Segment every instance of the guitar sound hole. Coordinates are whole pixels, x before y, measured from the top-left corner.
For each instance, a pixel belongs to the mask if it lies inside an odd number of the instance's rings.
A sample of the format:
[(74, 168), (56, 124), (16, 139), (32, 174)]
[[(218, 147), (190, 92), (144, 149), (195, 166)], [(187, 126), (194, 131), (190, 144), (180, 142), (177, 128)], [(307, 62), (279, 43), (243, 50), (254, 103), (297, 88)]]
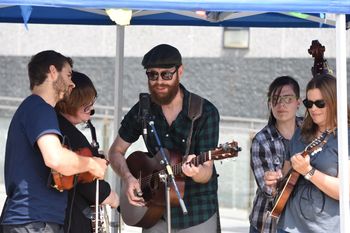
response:
[(159, 183), (160, 181), (157, 171), (154, 171), (152, 177), (152, 178), (150, 182), (150, 187), (152, 191), (153, 192), (157, 191), (159, 188)]
[(149, 180), (147, 185), (146, 186), (143, 191), (143, 197), (146, 202), (150, 200), (156, 195), (159, 190), (159, 185), (160, 181), (159, 179), (158, 172), (157, 171), (153, 171), (151, 179)]

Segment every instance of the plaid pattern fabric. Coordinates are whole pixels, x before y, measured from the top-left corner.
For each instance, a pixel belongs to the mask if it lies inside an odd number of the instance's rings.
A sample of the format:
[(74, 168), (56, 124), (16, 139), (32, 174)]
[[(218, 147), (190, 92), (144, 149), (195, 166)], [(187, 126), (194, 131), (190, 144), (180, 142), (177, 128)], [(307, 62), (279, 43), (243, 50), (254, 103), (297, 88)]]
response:
[[(190, 178), (186, 177), (185, 182), (185, 186), (184, 201), (188, 211), (188, 214), (184, 216), (180, 207), (175, 207), (171, 208), (172, 222), (172, 228), (181, 229), (193, 226), (201, 223), (209, 219), (218, 210), (217, 201), (217, 175), (214, 167), (213, 175), (209, 182), (205, 184), (196, 183)], [(186, 142), (191, 126), (191, 119), (188, 118), (189, 96), (190, 93), (181, 85), (180, 87), (184, 94), (184, 98), (182, 110), (178, 115), (174, 122), (169, 126), (163, 113), (160, 106), (156, 105), (155, 103), (151, 103), (151, 113), (154, 117), (154, 124), (163, 147), (173, 151), (177, 151), (184, 156), (186, 149)], [(207, 100), (204, 100), (202, 116), (195, 121), (190, 151), (190, 154), (194, 154), (198, 155), (202, 152), (206, 152), (216, 147), (218, 142), (219, 130), (219, 114), (215, 106)], [(137, 121), (137, 116), (139, 108), (138, 102), (126, 115), (121, 123), (119, 134), (125, 141), (132, 143), (136, 141), (142, 133), (142, 123)], [(148, 126), (148, 136), (146, 140), (148, 149), (152, 154), (156, 154), (160, 150), (155, 137), (151, 132), (150, 126)]]
[[(274, 125), (267, 125), (259, 132), (255, 136), (252, 141), (251, 150), (251, 168), (255, 178), (258, 188), (257, 188), (252, 210), (249, 217), (250, 223), (255, 228), (260, 231), (264, 223), (264, 228), (262, 233), (272, 233), (272, 225), (271, 218), (264, 219), (266, 212), (272, 209), (273, 205), (272, 189), (266, 186), (265, 187), (264, 176), (265, 171), (281, 169), (288, 153), (289, 141), (281, 136)], [(296, 117), (296, 123), (299, 128), (302, 122), (302, 118)]]

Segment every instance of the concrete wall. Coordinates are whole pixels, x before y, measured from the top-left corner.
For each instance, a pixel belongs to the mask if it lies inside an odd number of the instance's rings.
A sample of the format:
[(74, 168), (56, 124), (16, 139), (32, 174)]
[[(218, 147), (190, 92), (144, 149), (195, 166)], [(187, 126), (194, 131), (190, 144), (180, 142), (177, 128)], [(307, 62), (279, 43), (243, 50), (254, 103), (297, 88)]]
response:
[[(231, 57), (262, 58), (311, 58), (307, 52), (312, 40), (318, 39), (326, 48), (325, 56), (329, 58), (334, 58), (336, 53), (335, 48), (335, 29), (327, 29), (261, 28), (250, 28), (249, 49), (223, 49), (223, 28), (219, 27), (186, 27), (164, 26), (127, 26), (125, 29), (125, 57), (140, 57), (152, 47), (157, 44), (162, 43), (169, 43), (179, 48), (184, 57)], [(88, 26), (66, 25), (38, 25), (30, 24), (28, 32), (22, 24), (0, 24), (0, 55), (30, 56), (44, 49), (54, 49), (70, 56), (105, 57), (114, 57), (116, 53), (116, 47), (115, 43), (116, 35), (116, 28), (113, 26)], [(350, 49), (348, 46), (347, 51), (348, 57), (350, 54)], [(350, 39), (348, 35), (348, 43)]]
[[(268, 86), (275, 77), (283, 75), (290, 75), (298, 80), (302, 89), (301, 95), (303, 99), (306, 96), (304, 91), (307, 81), (312, 77), (310, 69), (313, 64), (312, 59), (302, 58), (292, 58), (288, 59), (268, 58), (263, 59), (255, 58), (242, 58), (229, 60), (225, 58), (184, 58), (185, 72), (181, 82), (190, 90), (199, 94), (213, 102), (218, 108), (221, 115), (226, 116), (254, 118), (266, 119), (268, 115), (266, 100), (266, 94)], [(97, 88), (99, 95), (96, 104), (113, 106), (114, 96), (114, 59), (106, 57), (73, 57), (74, 61), (74, 69), (84, 72), (93, 80)], [(26, 71), (26, 64), (28, 63), (29, 57), (0, 56), (0, 96), (23, 97), (29, 95), (29, 83)], [(124, 60), (125, 70), (123, 93), (123, 107), (130, 108), (138, 99), (138, 93), (147, 91), (147, 80), (143, 69), (140, 64), (142, 58), (133, 58), (129, 57)], [(329, 63), (331, 67), (335, 67), (335, 63), (334, 59), (329, 59)], [(302, 114), (302, 108), (300, 114)]]

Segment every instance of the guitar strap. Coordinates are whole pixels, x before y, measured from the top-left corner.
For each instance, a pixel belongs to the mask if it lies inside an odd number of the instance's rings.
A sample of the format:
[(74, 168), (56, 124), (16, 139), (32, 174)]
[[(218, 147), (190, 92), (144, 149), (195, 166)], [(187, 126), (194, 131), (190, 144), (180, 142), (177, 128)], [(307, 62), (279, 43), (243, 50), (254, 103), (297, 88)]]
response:
[[(188, 116), (191, 120), (191, 126), (187, 139), (186, 144), (186, 148), (185, 157), (189, 154), (191, 143), (193, 132), (194, 123), (197, 119), (201, 117), (203, 108), (203, 98), (193, 93), (190, 93), (189, 99)], [(219, 212), (219, 204), (217, 200), (217, 214), (216, 212), (217, 218), (217, 233), (221, 233), (220, 215)]]
[(193, 131), (194, 123), (202, 114), (203, 104), (203, 98), (193, 93), (190, 93), (189, 98), (188, 116), (191, 120), (191, 126), (186, 142), (186, 149), (185, 156), (187, 156), (189, 154), (191, 143)]

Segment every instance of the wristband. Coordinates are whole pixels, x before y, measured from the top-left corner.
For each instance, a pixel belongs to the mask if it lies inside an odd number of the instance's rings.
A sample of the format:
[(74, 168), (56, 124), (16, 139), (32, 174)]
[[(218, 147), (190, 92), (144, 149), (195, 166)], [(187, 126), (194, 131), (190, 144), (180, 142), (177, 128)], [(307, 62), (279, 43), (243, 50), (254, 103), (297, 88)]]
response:
[(306, 174), (304, 177), (306, 180), (310, 180), (311, 178), (314, 174), (316, 169), (314, 167), (307, 173)]

